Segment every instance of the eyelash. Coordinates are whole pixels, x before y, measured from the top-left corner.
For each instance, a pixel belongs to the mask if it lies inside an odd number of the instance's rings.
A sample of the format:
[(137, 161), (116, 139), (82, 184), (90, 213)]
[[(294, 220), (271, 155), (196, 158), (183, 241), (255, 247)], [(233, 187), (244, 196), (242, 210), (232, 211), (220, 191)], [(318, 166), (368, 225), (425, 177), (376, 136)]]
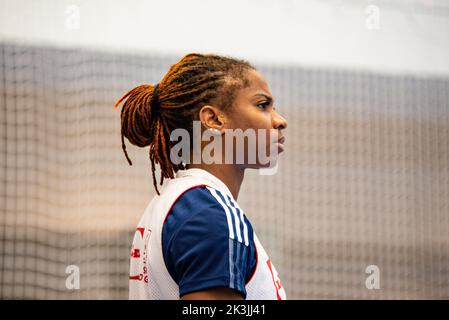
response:
[(265, 107), (262, 109), (266, 109), (270, 104), (269, 102), (265, 102), (257, 104), (257, 106), (263, 105)]

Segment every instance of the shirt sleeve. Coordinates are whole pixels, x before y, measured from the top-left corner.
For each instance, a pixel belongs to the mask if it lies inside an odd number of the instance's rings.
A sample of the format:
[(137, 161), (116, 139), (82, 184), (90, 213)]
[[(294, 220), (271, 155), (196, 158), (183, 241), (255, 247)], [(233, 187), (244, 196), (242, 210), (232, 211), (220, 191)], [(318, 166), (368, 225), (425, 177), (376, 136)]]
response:
[(224, 287), (234, 289), (246, 298), (245, 284), (252, 275), (252, 270), (255, 266), (254, 256), (255, 252), (252, 227), (244, 215), (229, 196), (209, 187), (201, 187), (187, 191), (175, 203), (165, 221), (162, 234), (164, 260), (170, 274), (179, 287), (180, 297), (188, 293), (215, 287)]

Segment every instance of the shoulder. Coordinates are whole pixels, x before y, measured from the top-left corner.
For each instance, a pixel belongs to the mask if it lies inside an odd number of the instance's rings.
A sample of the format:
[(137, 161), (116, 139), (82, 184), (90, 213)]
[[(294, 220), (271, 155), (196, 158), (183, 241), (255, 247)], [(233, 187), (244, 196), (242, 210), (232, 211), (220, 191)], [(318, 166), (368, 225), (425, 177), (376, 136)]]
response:
[(231, 196), (211, 187), (204, 186), (191, 189), (181, 195), (172, 207), (163, 226), (162, 237), (162, 246), (165, 265), (172, 278), (179, 286), (181, 295), (186, 293), (214, 287), (228, 287), (236, 290), (246, 295), (245, 284), (250, 278), (255, 266), (255, 251), (253, 229), (238, 205)]
[(210, 229), (224, 227), (228, 228), (228, 221), (227, 216), (231, 214), (235, 204), (229, 196), (223, 193), (218, 190), (208, 186), (203, 185), (191, 188), (182, 193), (174, 202), (167, 214), (164, 223), (164, 230), (174, 233), (183, 227), (187, 222), (192, 221), (201, 222)]
[(236, 235), (235, 224), (249, 224), (243, 212), (239, 212), (237, 203), (228, 195), (214, 188), (207, 186), (198, 186), (187, 190), (180, 195), (173, 204), (165, 217), (164, 226), (164, 230), (169, 233), (174, 234), (185, 227), (187, 223), (195, 222), (196, 226), (205, 228), (209, 231), (228, 231), (231, 238)]

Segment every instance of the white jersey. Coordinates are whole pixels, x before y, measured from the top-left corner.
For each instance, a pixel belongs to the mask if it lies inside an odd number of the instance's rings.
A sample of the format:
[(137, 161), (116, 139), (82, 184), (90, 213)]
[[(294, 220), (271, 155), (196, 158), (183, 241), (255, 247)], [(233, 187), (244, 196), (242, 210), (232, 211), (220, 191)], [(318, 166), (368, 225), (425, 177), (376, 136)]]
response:
[(214, 287), (228, 287), (241, 293), (245, 299), (256, 300), (286, 299), (286, 295), (276, 270), (252, 228), (251, 224), (225, 184), (215, 176), (203, 169), (194, 168), (178, 171), (175, 178), (167, 181), (162, 188), (159, 196), (155, 196), (147, 207), (137, 227), (132, 246), (129, 283), (129, 299), (178, 299), (186, 293), (199, 291)]

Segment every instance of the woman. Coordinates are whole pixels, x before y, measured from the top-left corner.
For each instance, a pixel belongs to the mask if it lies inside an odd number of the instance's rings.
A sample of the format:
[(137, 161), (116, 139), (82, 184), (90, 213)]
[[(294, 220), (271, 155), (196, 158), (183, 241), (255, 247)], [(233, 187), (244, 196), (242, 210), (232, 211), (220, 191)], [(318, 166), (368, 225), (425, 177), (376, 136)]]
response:
[[(136, 231), (131, 252), (130, 299), (285, 299), (286, 295), (276, 270), (269, 259), (244, 212), (236, 203), (246, 168), (262, 168), (268, 166), (258, 159), (249, 162), (251, 145), (256, 145), (256, 150), (283, 151), (285, 139), (280, 131), (287, 127), (287, 121), (275, 111), (272, 94), (264, 77), (247, 61), (215, 55), (188, 54), (171, 67), (160, 83), (154, 85), (141, 85), (131, 90), (118, 100), (115, 107), (125, 100), (121, 114), (122, 148), (131, 166), (124, 142), (124, 136), (133, 144), (142, 147), (149, 146), (149, 153), (152, 169), (153, 183), (157, 193), (146, 209)], [(195, 128), (200, 128), (201, 134), (208, 133), (215, 143), (213, 159), (224, 158), (231, 151), (231, 156), (222, 161), (210, 161), (204, 152), (208, 146), (207, 139), (195, 142)], [(176, 129), (181, 129), (188, 133), (189, 139), (181, 150), (182, 162), (175, 159), (180, 153), (174, 151), (176, 144), (172, 136)], [(263, 134), (244, 137), (244, 149), (239, 153), (236, 146), (237, 137), (228, 132), (252, 131)], [(155, 164), (159, 164), (161, 175), (159, 192), (155, 175)], [(232, 137), (231, 147), (221, 148), (228, 136)], [(243, 154), (243, 161), (235, 160)], [(162, 186), (165, 177), (170, 179)], [(273, 164), (271, 156), (269, 167)]]

